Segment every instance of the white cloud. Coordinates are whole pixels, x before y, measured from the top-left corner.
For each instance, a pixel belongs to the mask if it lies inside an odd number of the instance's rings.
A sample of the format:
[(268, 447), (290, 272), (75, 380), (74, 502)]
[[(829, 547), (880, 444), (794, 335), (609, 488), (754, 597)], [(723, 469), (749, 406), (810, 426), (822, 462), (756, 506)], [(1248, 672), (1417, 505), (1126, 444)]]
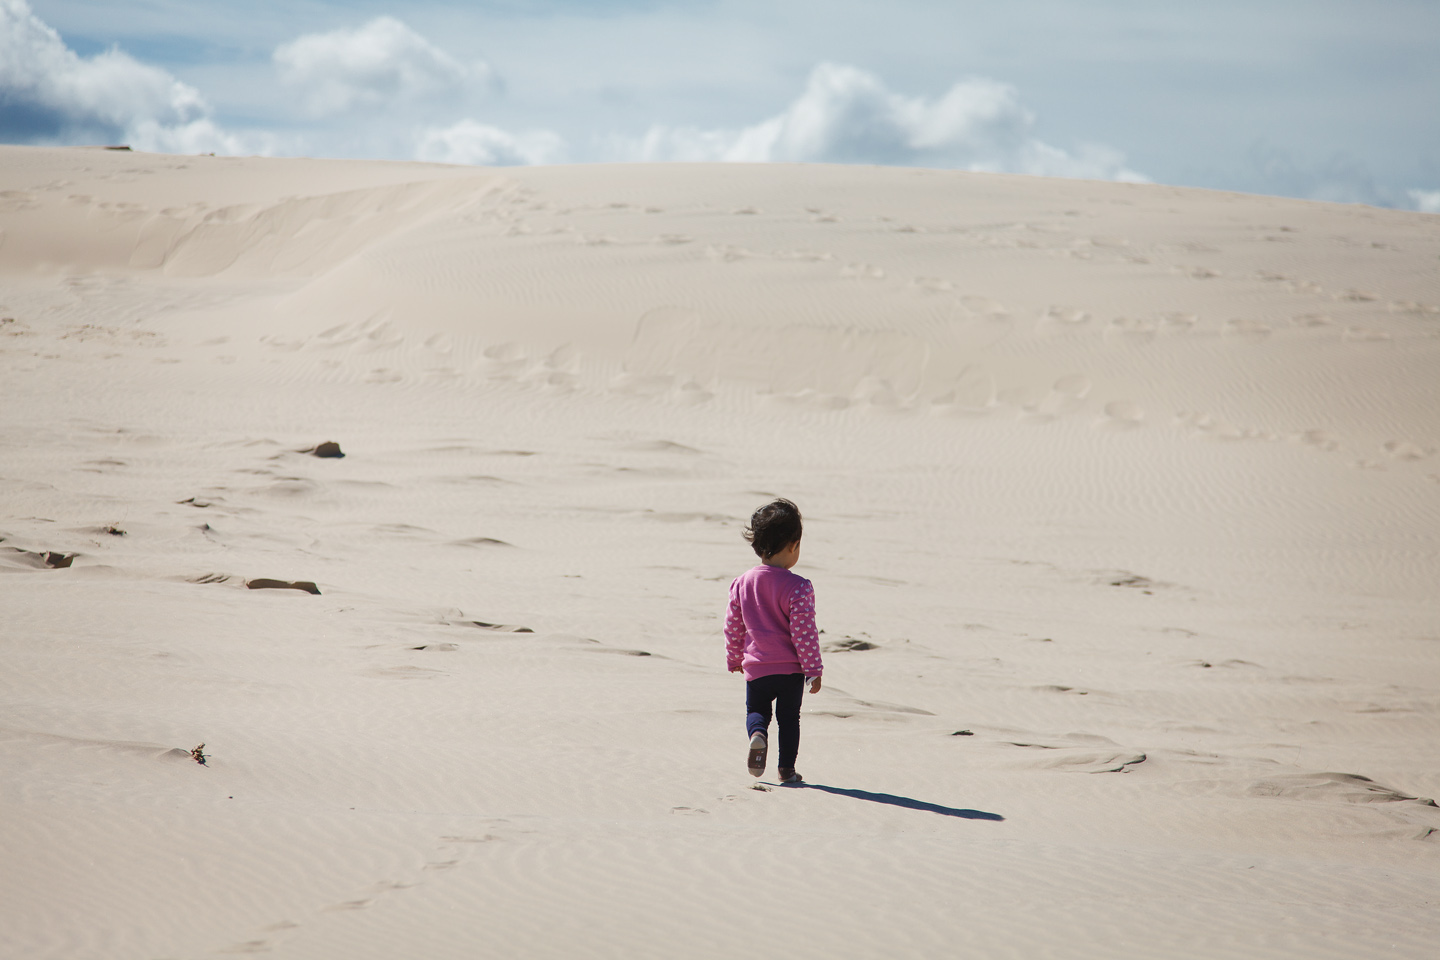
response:
[(520, 134), (513, 134), (499, 128), (464, 119), (448, 127), (427, 129), (419, 136), (414, 157), (421, 161), (457, 164), (498, 165), (520, 165), (556, 162), (565, 146), (560, 137), (549, 131), (532, 131)]
[(308, 110), (319, 115), (436, 95), (453, 94), (472, 89), (487, 91), (496, 84), (492, 70), (482, 62), (463, 64), (396, 19), (383, 15), (355, 29), (303, 35), (276, 48), (272, 57), (283, 81), (302, 90)]
[(620, 151), (641, 160), (710, 160), (752, 162), (797, 161), (907, 165), (1090, 178), (1142, 181), (1146, 178), (1125, 166), (1123, 154), (1105, 147), (1089, 146), (1073, 153), (1042, 142), (1032, 135), (1035, 116), (1020, 103), (1015, 87), (981, 77), (957, 83), (942, 97), (934, 101), (892, 93), (877, 76), (851, 66), (823, 63), (814, 68), (801, 95), (779, 115), (741, 130), (654, 127), (640, 140), (620, 144)]
[[(210, 110), (198, 91), (158, 68), (144, 64), (115, 48), (85, 59), (70, 51), (58, 33), (34, 15), (25, 0), (0, 0), (0, 138), (14, 142), (53, 142), (180, 137), (200, 123), (219, 136), (219, 131), (205, 118)], [(211, 138), (208, 143), (219, 144), (221, 139)]]
[(1428, 213), (1440, 213), (1440, 190), (1430, 190), (1410, 189), (1408, 194), (1416, 210)]
[(276, 139), (268, 133), (247, 133), (244, 137), (226, 131), (206, 117), (181, 124), (162, 124), (153, 120), (143, 120), (132, 123), (127, 129), (126, 140), (134, 149), (148, 152), (186, 154), (215, 153), (223, 155), (233, 155), (250, 153), (266, 155), (276, 152)]
[(1264, 140), (1252, 144), (1248, 153), (1248, 167), (1237, 176), (1235, 188), (1252, 192), (1340, 203), (1358, 203), (1388, 208), (1413, 209), (1421, 212), (1440, 213), (1440, 190), (1405, 189), (1377, 179), (1366, 164), (1345, 153), (1337, 153), (1318, 161), (1296, 156), (1292, 151)]

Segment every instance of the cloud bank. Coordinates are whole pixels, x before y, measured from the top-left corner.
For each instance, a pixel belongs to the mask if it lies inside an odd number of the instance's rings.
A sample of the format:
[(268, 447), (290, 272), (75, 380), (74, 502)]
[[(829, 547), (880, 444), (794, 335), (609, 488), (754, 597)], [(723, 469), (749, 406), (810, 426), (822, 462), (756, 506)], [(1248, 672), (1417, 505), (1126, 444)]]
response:
[(1344, 203), (1360, 203), (1384, 207), (1409, 207), (1424, 212), (1440, 212), (1440, 191), (1416, 189), (1403, 190), (1377, 182), (1366, 165), (1341, 152), (1319, 161), (1297, 157), (1287, 150), (1267, 141), (1261, 141), (1252, 145), (1248, 153), (1248, 169), (1242, 170), (1236, 178), (1235, 188), (1257, 193), (1301, 197), (1315, 200)]
[(116, 48), (82, 59), (65, 45), (58, 33), (36, 17), (24, 0), (0, 0), (0, 135), (10, 142), (69, 143), (127, 141), (141, 149), (169, 152), (239, 152), (240, 140), (223, 132), (209, 117), (210, 109), (197, 90), (160, 69), (141, 63)]
[(481, 165), (524, 165), (554, 162), (561, 157), (565, 148), (564, 141), (551, 131), (535, 131), (514, 135), (502, 129), (466, 119), (444, 128), (430, 128), (419, 136), (415, 151), (415, 159), (428, 162)]
[(276, 48), (272, 58), (282, 81), (300, 91), (310, 112), (316, 116), (462, 93), (468, 89), (488, 92), (497, 83), (492, 69), (483, 62), (463, 64), (397, 19), (382, 15), (355, 29), (303, 35)]
[[(514, 165), (595, 160), (860, 163), (1134, 181), (1147, 180), (1119, 150), (1096, 143), (1059, 147), (1040, 138), (1036, 118), (1013, 85), (981, 76), (961, 80), (937, 97), (917, 96), (891, 90), (880, 75), (851, 65), (825, 61), (814, 67), (796, 97), (773, 116), (732, 128), (653, 124), (646, 132), (595, 133), (576, 143), (543, 126), (518, 130), (493, 118), (517, 114), (488, 63), (459, 59), (393, 16), (379, 16), (355, 27), (305, 34), (276, 46), (266, 64), (269, 80), (294, 96), (263, 95), (268, 118), (250, 129), (222, 126), (200, 90), (116, 48), (81, 58), (22, 0), (0, 0), (0, 142), (47, 144), (126, 142), (141, 150), (177, 153), (280, 153), (406, 159), (459, 164)], [(1320, 163), (1259, 142), (1238, 170), (1207, 178), (1231, 189), (1440, 212), (1440, 192), (1432, 181), (1405, 190), (1403, 183), (1378, 184), (1363, 163), (1338, 155)]]
[(1425, 190), (1413, 189), (1408, 191), (1409, 197), (1415, 209), (1422, 212), (1440, 214), (1440, 190)]
[(1024, 107), (1014, 86), (979, 77), (957, 83), (935, 101), (893, 93), (876, 75), (848, 65), (824, 63), (814, 68), (801, 95), (777, 116), (738, 130), (652, 127), (642, 140), (621, 145), (620, 150), (643, 160), (709, 160), (747, 162), (797, 161), (921, 166), (982, 171), (1141, 181), (1148, 179), (1125, 166), (1123, 153), (1095, 145), (1072, 153), (1042, 142), (1033, 135), (1035, 116)]

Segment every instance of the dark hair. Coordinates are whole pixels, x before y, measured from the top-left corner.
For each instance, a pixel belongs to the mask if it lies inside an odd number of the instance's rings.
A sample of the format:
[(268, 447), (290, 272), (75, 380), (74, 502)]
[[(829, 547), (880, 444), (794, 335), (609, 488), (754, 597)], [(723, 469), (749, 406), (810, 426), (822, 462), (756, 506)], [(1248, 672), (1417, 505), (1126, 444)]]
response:
[(756, 554), (763, 560), (770, 558), (791, 544), (801, 539), (803, 529), (800, 511), (794, 503), (786, 499), (778, 499), (759, 508), (752, 515), (749, 526), (744, 529), (744, 538), (751, 543)]

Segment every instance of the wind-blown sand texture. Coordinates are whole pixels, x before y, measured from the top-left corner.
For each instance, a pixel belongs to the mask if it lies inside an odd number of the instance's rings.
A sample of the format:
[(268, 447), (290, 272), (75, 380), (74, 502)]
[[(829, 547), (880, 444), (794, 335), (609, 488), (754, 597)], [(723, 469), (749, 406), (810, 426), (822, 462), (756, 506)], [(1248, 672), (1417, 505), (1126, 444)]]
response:
[[(857, 167), (677, 165), (486, 170), (397, 163), (218, 158), (4, 147), (0, 170), (0, 956), (34, 958), (736, 957), (1215, 958), (1434, 957), (1440, 933), (1440, 702), (1440, 217), (1156, 186)], [(800, 573), (814, 580), (828, 660), (824, 691), (806, 699), (798, 790), (747, 776), (741, 681), (725, 673), (720, 624), (728, 581), (754, 562), (739, 533), (750, 511), (776, 494), (794, 498), (807, 515)]]

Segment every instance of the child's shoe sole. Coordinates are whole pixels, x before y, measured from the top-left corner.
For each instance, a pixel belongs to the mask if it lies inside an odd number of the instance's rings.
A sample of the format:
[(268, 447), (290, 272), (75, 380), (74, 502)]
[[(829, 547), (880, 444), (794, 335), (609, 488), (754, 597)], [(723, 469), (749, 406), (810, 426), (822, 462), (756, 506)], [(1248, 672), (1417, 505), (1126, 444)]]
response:
[(762, 733), (756, 733), (751, 739), (749, 747), (747, 766), (751, 775), (758, 778), (763, 775), (767, 764), (768, 742)]

